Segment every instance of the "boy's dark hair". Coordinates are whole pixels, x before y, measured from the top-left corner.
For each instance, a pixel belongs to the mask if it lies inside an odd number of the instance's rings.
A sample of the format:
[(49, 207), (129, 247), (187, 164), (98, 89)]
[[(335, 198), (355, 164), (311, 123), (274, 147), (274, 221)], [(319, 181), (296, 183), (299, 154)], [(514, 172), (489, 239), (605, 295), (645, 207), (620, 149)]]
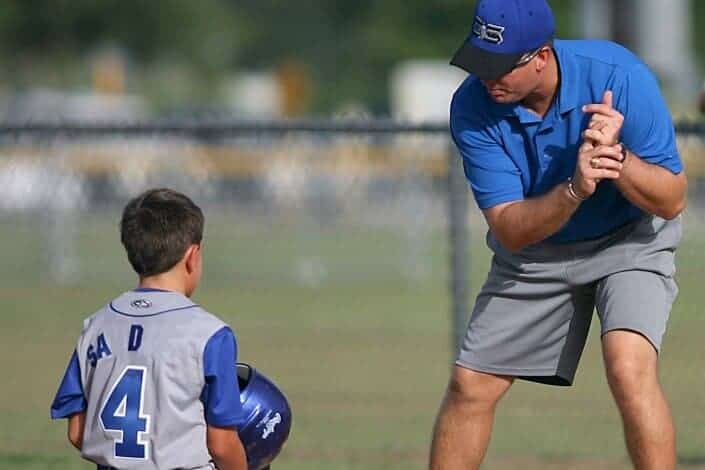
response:
[(202, 211), (193, 201), (183, 194), (167, 188), (150, 189), (130, 201), (124, 209), (120, 223), (121, 241), (126, 250), (129, 261), (135, 271), (142, 277), (155, 275), (168, 271), (181, 260), (189, 246), (201, 243), (203, 234), (204, 218)]

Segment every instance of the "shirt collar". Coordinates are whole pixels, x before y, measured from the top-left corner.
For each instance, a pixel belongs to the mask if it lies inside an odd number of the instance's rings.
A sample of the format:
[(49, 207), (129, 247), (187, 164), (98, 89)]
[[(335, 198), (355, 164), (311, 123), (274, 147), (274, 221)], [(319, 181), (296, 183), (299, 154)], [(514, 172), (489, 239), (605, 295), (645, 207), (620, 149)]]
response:
[(578, 106), (578, 93), (577, 86), (578, 66), (574, 55), (568, 50), (564, 48), (561, 40), (556, 40), (553, 47), (558, 64), (560, 75), (560, 87), (557, 99), (558, 109), (560, 114), (564, 114), (574, 109)]

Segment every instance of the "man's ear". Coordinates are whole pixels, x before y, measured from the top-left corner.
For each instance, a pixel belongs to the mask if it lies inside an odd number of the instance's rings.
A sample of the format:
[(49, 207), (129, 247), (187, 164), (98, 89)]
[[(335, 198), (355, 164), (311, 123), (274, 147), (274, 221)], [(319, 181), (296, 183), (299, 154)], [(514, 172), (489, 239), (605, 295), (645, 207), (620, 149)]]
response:
[(536, 71), (539, 72), (545, 68), (548, 63), (550, 56), (552, 50), (548, 47), (544, 47), (538, 52), (535, 63)]
[(195, 270), (198, 262), (197, 257), (199, 256), (201, 248), (200, 244), (192, 244), (187, 250), (184, 255), (184, 264), (186, 268), (187, 272), (191, 273)]

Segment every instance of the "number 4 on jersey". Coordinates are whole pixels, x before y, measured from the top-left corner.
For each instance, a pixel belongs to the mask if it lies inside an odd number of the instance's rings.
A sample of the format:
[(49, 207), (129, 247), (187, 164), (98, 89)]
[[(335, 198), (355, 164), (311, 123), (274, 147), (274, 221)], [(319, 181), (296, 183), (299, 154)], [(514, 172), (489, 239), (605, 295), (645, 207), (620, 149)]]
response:
[(146, 438), (149, 427), (149, 415), (143, 414), (144, 394), (144, 381), (146, 374), (146, 368), (138, 366), (127, 366), (122, 372), (107, 399), (100, 413), (100, 422), (105, 431), (118, 431), (114, 445), (114, 452), (116, 457), (124, 458), (149, 459), (149, 444)]

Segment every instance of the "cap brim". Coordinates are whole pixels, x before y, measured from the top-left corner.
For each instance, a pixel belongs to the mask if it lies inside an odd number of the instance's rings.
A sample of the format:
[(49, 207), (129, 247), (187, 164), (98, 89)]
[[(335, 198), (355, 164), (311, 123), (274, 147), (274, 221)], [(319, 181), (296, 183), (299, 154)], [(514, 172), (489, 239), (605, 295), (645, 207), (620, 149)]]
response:
[(469, 42), (464, 42), (454, 55), (450, 63), (467, 71), (483, 80), (493, 80), (498, 78), (512, 70), (516, 64), (523, 55), (523, 53), (515, 54), (503, 54), (491, 53), (474, 46)]

